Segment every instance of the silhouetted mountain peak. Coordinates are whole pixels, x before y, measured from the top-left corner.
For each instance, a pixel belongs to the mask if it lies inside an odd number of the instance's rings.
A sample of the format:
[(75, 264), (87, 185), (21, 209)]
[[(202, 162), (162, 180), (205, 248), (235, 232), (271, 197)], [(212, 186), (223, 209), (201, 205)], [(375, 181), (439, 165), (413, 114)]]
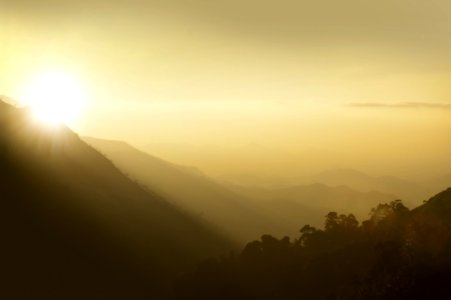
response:
[(96, 298), (137, 298), (136, 295), (153, 289), (154, 293), (148, 297), (155, 296), (163, 281), (168, 280), (169, 275), (195, 263), (198, 259), (221, 253), (234, 246), (203, 223), (172, 205), (154, 191), (144, 188), (132, 181), (96, 150), (81, 140), (75, 133), (63, 125), (53, 130), (31, 121), (26, 111), (0, 101), (0, 216), (0, 234), (2, 238), (1, 257), (7, 257), (7, 261), (2, 261), (2, 269), (12, 282), (29, 288), (11, 287), (21, 295), (13, 297), (23, 299), (34, 298), (34, 292), (46, 299), (59, 298), (83, 298), (90, 294)]

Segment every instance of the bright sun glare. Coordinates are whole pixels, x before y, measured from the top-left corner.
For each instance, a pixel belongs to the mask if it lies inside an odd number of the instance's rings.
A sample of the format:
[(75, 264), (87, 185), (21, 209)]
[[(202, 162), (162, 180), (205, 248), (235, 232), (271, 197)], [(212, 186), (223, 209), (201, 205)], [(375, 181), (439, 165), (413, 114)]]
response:
[(74, 77), (67, 73), (58, 71), (52, 71), (39, 74), (26, 88), (22, 100), (26, 106), (30, 107), (35, 118), (44, 123), (50, 125), (56, 125), (63, 124), (70, 125), (74, 123), (79, 115), (85, 104), (85, 94), (78, 80)]

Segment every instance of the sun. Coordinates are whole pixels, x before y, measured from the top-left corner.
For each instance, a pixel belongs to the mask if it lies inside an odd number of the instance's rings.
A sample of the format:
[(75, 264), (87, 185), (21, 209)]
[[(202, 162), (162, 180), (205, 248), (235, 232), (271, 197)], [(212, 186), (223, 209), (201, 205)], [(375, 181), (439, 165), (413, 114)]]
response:
[(79, 81), (69, 73), (58, 71), (48, 71), (37, 75), (24, 90), (22, 98), (22, 103), (30, 108), (35, 119), (45, 124), (53, 126), (64, 124), (68, 125), (72, 125), (76, 122), (79, 115), (84, 107), (86, 99), (85, 93)]

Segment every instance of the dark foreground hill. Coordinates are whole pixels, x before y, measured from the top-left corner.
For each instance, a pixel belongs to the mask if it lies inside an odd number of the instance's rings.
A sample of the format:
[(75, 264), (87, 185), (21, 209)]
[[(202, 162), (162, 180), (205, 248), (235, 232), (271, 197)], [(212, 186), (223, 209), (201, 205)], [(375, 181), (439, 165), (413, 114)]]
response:
[(370, 218), (360, 224), (353, 215), (341, 215), (331, 211), (326, 217), (324, 229), (318, 229), (306, 224), (300, 231), (299, 237), (293, 241), (288, 238), (277, 239), (269, 235), (262, 236), (260, 240), (249, 243), (240, 254), (206, 261), (199, 265), (196, 270), (179, 278), (176, 290), (176, 294), (179, 299), (359, 299), (397, 299), (448, 299), (450, 295), (449, 287), (451, 283), (451, 187), (431, 199), (421, 206), (411, 211), (398, 200), (385, 204), (380, 204), (372, 210)]
[(1, 264), (0, 299), (146, 299), (159, 298), (171, 277), (199, 260), (232, 248), (231, 244), (191, 217), (180, 211), (156, 194), (144, 189), (126, 177), (108, 160), (65, 127), (45, 128), (32, 122), (26, 110), (15, 108), (0, 101), (0, 231), (1, 241), (0, 256)]

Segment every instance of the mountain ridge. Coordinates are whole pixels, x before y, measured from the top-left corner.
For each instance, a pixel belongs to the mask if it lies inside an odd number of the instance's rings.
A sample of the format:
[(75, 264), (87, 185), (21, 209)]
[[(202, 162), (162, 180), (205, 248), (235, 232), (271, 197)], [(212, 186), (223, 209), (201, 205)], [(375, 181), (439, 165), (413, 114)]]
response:
[(249, 239), (262, 234), (266, 231), (272, 231), (278, 225), (265, 218), (255, 207), (248, 205), (248, 201), (232, 191), (224, 187), (206, 176), (187, 171), (185, 167), (174, 164), (153, 156), (128, 145), (127, 151), (122, 151), (118, 146), (123, 146), (124, 142), (120, 142), (89, 137), (83, 138), (108, 157), (122, 170), (135, 180), (161, 193), (178, 206), (194, 215), (204, 218), (209, 222), (222, 229), (227, 236), (241, 243), (245, 242)]
[[(232, 249), (236, 246), (202, 222), (194, 219), (169, 203), (157, 193), (144, 189), (132, 181), (96, 150), (82, 141), (78, 136), (65, 126), (47, 128), (31, 120), (28, 110), (16, 108), (0, 101), (0, 197), (2, 208), (0, 215), (4, 246), (1, 250), (4, 271), (10, 273), (8, 289), (2, 291), (4, 296), (19, 290), (23, 298), (39, 295), (43, 297), (78, 298), (88, 294), (96, 297), (114, 299), (128, 295), (137, 299), (161, 294), (171, 275), (190, 266), (200, 259)], [(29, 290), (17, 288), (18, 283), (29, 285)]]

